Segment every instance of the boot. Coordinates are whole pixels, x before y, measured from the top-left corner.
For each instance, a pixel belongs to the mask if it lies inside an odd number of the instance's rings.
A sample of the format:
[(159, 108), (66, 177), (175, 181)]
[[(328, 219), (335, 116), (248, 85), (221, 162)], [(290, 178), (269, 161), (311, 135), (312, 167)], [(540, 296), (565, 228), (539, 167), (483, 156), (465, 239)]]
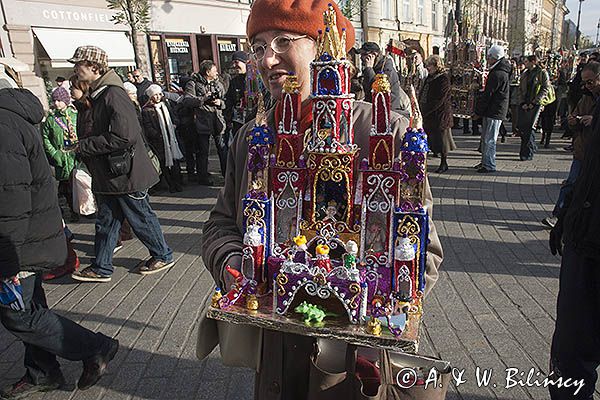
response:
[(440, 165), (435, 172), (438, 173), (443, 173), (447, 171), (448, 170), (447, 157), (446, 155), (442, 154), (441, 157), (441, 161)]
[(50, 271), (46, 272), (42, 274), (42, 280), (46, 281), (58, 278), (68, 274), (70, 274), (78, 270), (80, 266), (80, 262), (71, 242), (67, 240), (67, 248), (68, 252), (66, 262), (61, 266), (57, 267)]

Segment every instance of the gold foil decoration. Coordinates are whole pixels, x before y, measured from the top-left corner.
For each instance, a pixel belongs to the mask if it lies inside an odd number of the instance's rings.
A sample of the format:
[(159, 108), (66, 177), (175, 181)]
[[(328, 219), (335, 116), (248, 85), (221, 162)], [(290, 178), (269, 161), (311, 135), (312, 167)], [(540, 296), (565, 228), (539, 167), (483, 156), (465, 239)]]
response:
[(376, 74), (375, 79), (372, 85), (372, 88), (374, 92), (379, 93), (390, 93), (391, 91), (391, 86), (388, 78), (386, 74)]
[(340, 60), (346, 58), (346, 34), (345, 30), (340, 36), (337, 26), (337, 18), (333, 6), (329, 5), (327, 10), (323, 14), (325, 29), (319, 36), (317, 43), (317, 58), (319, 58), (326, 53), (334, 59)]

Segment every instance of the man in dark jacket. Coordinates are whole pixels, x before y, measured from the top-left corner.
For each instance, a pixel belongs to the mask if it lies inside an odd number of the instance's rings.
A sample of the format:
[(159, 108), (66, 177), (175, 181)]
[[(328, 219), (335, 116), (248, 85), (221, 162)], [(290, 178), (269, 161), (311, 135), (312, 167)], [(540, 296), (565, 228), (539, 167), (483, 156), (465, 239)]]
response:
[(487, 62), (490, 67), (484, 90), (480, 95), (476, 104), (475, 109), (476, 119), (483, 116), (481, 144), (482, 159), (477, 172), (482, 173), (496, 172), (496, 142), (502, 122), (507, 115), (509, 104), (509, 93), (510, 85), (509, 76), (511, 72), (511, 65), (505, 57), (504, 48), (498, 45), (492, 45), (488, 51), (487, 56)]
[(225, 142), (228, 144), (232, 141), (233, 136), (238, 132), (242, 125), (246, 123), (246, 111), (244, 102), (244, 98), (246, 89), (246, 74), (248, 58), (248, 54), (242, 51), (238, 51), (233, 54), (232, 64), (232, 68), (236, 73), (230, 82), (229, 88), (225, 96), (225, 110), (224, 115), (227, 125)]
[(194, 108), (195, 118), (195, 127), (199, 136), (199, 143), (200, 155), (198, 177), (198, 183), (205, 185), (213, 185), (213, 180), (208, 170), (209, 143), (211, 135), (214, 139), (220, 161), (221, 173), (225, 176), (227, 157), (227, 150), (224, 140), (225, 122), (222, 110), (226, 108), (224, 99), (225, 93), (223, 86), (219, 81), (217, 68), (215, 63), (209, 60), (204, 60), (200, 65), (198, 73), (193, 75), (191, 80), (186, 84), (185, 93), (189, 100), (185, 102)]
[[(581, 169), (571, 193), (567, 194), (557, 222), (550, 234), (550, 247), (552, 254), (558, 253), (562, 255), (556, 322), (551, 351), (551, 365), (554, 378), (560, 376), (564, 379), (581, 380), (582, 386), (576, 394), (575, 390), (580, 386), (565, 388), (549, 387), (552, 400), (575, 399), (592, 399), (597, 379), (596, 369), (600, 366), (600, 348), (597, 341), (600, 336), (600, 310), (598, 306), (600, 299), (600, 222), (600, 102), (598, 98), (591, 123), (593, 128), (587, 141)], [(600, 64), (589, 63), (583, 69), (582, 80), (587, 86), (600, 86)]]
[[(100, 333), (95, 333), (49, 310), (42, 284), (41, 273), (64, 264), (67, 254), (66, 244), (55, 185), (36, 125), (42, 121), (44, 111), (40, 102), (31, 92), (21, 89), (1, 88), (0, 96), (0, 199), (0, 319), (5, 328), (25, 344), (24, 366), (27, 372), (18, 382), (4, 389), (0, 395), (2, 399), (23, 398), (33, 393), (58, 389), (65, 381), (55, 356), (75, 361), (83, 361), (84, 370), (78, 382), (79, 389), (87, 389), (96, 383), (105, 372), (108, 363), (118, 351), (118, 342)], [(20, 289), (20, 295), (8, 298), (7, 288)], [(6, 80), (0, 80), (0, 87), (5, 87)]]
[(365, 94), (365, 101), (372, 102), (371, 90), (376, 74), (383, 73), (387, 75), (391, 86), (391, 102), (392, 110), (408, 118), (411, 118), (411, 103), (409, 97), (401, 87), (399, 77), (392, 59), (382, 54), (379, 46), (373, 42), (365, 42), (360, 50), (361, 58), (363, 65), (363, 86)]
[(520, 83), (521, 107), (519, 111), (519, 130), (521, 134), (520, 160), (525, 161), (532, 160), (537, 147), (535, 141), (535, 128), (542, 109), (541, 103), (549, 93), (551, 84), (548, 73), (539, 64), (538, 56), (532, 55), (527, 57), (525, 63), (526, 69), (521, 78)]
[(151, 81), (144, 77), (143, 72), (139, 69), (133, 70), (133, 76), (135, 80), (134, 83), (137, 89), (137, 98), (141, 108), (148, 102), (149, 98), (146, 94), (146, 90), (149, 88), (152, 83)]
[(92, 46), (82, 46), (77, 48), (74, 55), (69, 61), (75, 64), (75, 71), (79, 80), (90, 83), (90, 98), (92, 103), (93, 127), (91, 135), (80, 140), (74, 150), (86, 162), (92, 177), (92, 189), (96, 196), (98, 209), (97, 213), (95, 243), (95, 257), (90, 267), (74, 272), (72, 276), (75, 280), (94, 282), (110, 282), (113, 271), (112, 259), (113, 251), (119, 238), (119, 230), (124, 218), (128, 220), (135, 234), (149, 250), (150, 258), (141, 264), (139, 270), (141, 274), (153, 274), (174, 265), (172, 251), (166, 243), (157, 217), (150, 205), (148, 198), (148, 189), (158, 182), (159, 178), (149, 158), (142, 136), (142, 130), (133, 104), (124, 90), (123, 83), (113, 70), (108, 69), (108, 61), (106, 53), (102, 49)]

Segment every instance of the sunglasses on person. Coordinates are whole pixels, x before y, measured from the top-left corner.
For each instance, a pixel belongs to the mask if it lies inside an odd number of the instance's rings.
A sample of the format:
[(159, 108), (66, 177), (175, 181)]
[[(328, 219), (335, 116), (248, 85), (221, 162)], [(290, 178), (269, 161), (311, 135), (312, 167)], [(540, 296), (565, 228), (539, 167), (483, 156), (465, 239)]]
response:
[[(307, 38), (309, 35), (304, 35), (296, 37), (292, 37), (285, 35), (280, 35), (273, 38), (269, 45), (275, 54), (282, 54), (287, 52), (291, 47), (292, 43), (300, 39)], [(251, 46), (251, 51), (255, 59), (259, 61), (263, 59), (265, 55), (267, 47), (267, 44), (255, 44)]]
[(583, 85), (588, 86), (594, 84), (594, 83), (600, 76), (600, 74), (597, 74), (594, 78), (583, 81)]

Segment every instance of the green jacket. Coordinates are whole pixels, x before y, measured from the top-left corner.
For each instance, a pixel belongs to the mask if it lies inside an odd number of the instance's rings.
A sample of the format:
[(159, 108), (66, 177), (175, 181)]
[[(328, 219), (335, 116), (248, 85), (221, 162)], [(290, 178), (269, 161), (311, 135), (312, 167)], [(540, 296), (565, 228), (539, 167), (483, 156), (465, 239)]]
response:
[(525, 71), (521, 76), (520, 81), (521, 104), (530, 104), (539, 105), (542, 100), (549, 92), (551, 83), (547, 71), (538, 66), (537, 65), (534, 69)]
[(64, 152), (65, 129), (56, 121), (57, 117), (65, 127), (68, 127), (67, 119), (65, 113), (70, 118), (72, 127), (76, 134), (77, 111), (69, 106), (63, 113), (57, 110), (49, 112), (42, 126), (42, 133), (44, 149), (50, 162), (55, 168), (55, 176), (57, 180), (62, 181), (68, 180), (76, 164), (75, 154), (72, 152)]

